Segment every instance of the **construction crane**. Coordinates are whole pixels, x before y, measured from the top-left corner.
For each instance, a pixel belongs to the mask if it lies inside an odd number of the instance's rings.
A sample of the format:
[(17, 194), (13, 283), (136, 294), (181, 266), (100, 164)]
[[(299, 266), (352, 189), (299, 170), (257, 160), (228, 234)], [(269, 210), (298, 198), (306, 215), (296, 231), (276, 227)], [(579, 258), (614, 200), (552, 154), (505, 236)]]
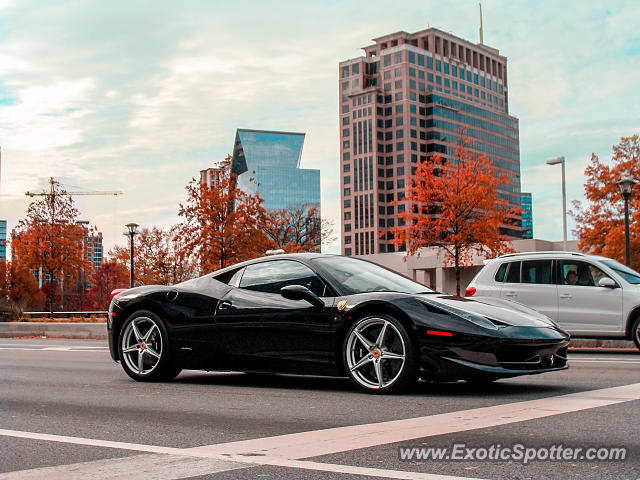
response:
[(50, 190), (48, 191), (36, 192), (38, 193), (26, 191), (24, 195), (31, 197), (40, 196), (44, 196), (67, 195), (71, 196), (82, 195), (120, 195), (124, 193), (120, 191), (84, 191), (70, 192), (64, 191), (60, 192), (55, 189), (56, 185), (61, 185), (59, 181), (55, 181), (53, 177), (50, 177), (48, 181), (50, 185)]
[[(55, 188), (63, 184), (50, 177), (48, 181), (50, 187), (48, 191), (44, 190), (40, 192), (25, 192), (25, 195), (31, 197), (46, 197), (51, 203), (51, 225), (52, 229), (56, 220), (56, 213), (55, 209), (56, 205), (56, 197), (59, 196), (94, 195), (119, 195), (124, 192), (118, 191), (79, 191), (73, 192), (61, 191)], [(53, 289), (50, 289), (49, 296), (49, 308), (51, 316), (53, 316)], [(54, 240), (50, 241), (51, 257), (53, 258), (54, 254)]]

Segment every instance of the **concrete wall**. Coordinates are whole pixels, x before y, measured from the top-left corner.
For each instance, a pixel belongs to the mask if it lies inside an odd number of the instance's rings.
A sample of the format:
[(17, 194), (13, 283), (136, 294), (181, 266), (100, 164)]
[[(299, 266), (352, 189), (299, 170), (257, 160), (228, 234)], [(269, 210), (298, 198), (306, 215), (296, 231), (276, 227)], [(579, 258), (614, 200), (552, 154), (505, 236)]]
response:
[[(456, 294), (455, 270), (446, 264), (444, 253), (437, 248), (422, 248), (417, 255), (408, 256), (403, 252), (383, 253), (360, 256), (359, 257), (387, 267), (412, 278), (438, 291), (452, 294)], [(516, 252), (563, 251), (563, 242), (555, 242), (537, 239), (529, 239), (525, 240), (513, 240), (512, 245)], [(471, 260), (472, 266), (464, 268), (461, 272), (461, 294), (463, 294), (466, 287), (484, 264), (485, 256), (474, 255)], [(567, 242), (567, 251), (579, 252), (576, 240)]]

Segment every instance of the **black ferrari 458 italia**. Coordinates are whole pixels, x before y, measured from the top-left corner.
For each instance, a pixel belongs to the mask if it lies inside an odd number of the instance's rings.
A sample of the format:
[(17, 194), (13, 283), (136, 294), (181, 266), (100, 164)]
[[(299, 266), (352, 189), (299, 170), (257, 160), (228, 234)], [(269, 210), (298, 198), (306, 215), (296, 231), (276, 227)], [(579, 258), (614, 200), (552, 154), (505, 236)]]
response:
[(549, 318), (519, 304), (495, 298), (476, 298), (472, 300), (436, 292), (406, 277), (368, 261), (334, 255), (310, 254), (284, 254), (247, 261), (174, 286), (144, 286), (125, 290), (113, 296), (109, 309), (108, 328), (111, 355), (133, 379), (141, 381), (170, 380), (183, 369), (222, 370), (348, 376), (356, 386), (367, 392), (384, 393), (396, 392), (414, 383), (417, 379), (486, 381), (566, 369), (569, 335)]

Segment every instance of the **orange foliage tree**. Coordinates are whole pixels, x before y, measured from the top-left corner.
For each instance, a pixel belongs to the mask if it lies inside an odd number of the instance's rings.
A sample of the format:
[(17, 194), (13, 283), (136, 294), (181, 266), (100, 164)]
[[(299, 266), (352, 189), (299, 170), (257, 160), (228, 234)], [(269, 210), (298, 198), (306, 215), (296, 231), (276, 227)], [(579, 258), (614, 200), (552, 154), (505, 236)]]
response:
[(456, 145), (456, 161), (448, 162), (440, 155), (429, 158), (417, 166), (415, 174), (409, 180), (405, 201), (409, 201), (409, 210), (395, 214), (399, 219), (398, 226), (391, 229), (392, 243), (398, 247), (406, 247), (407, 255), (420, 253), (420, 248), (436, 246), (445, 251), (445, 263), (454, 266), (456, 275), (456, 293), (460, 296), (460, 269), (469, 265), (474, 253), (496, 256), (507, 252), (510, 248), (507, 236), (501, 233), (500, 227), (511, 224), (518, 212), (509, 208), (506, 201), (498, 196), (498, 188), (509, 181), (508, 176), (499, 172), (484, 155), (476, 155), (468, 149), (471, 140), (461, 131), (461, 141)]
[[(587, 203), (584, 207), (580, 201), (572, 201), (574, 209), (571, 213), (576, 220), (577, 228), (573, 231), (579, 240), (579, 247), (586, 251), (612, 258), (624, 263), (625, 255), (624, 200), (616, 183), (622, 176), (629, 175), (640, 181), (640, 138), (637, 134), (629, 137), (622, 137), (618, 145), (613, 146), (613, 155), (610, 164), (601, 161), (597, 155), (592, 154), (590, 163), (585, 170), (586, 181), (584, 188)], [(640, 188), (636, 186), (629, 201), (631, 257), (631, 266), (636, 269), (640, 269)]]
[[(87, 267), (87, 262), (83, 254), (83, 240), (86, 233), (86, 228), (76, 223), (78, 212), (70, 195), (56, 186), (52, 193), (45, 195), (42, 199), (31, 202), (28, 208), (26, 218), (19, 222), (16, 228), (16, 233), (12, 235), (11, 244), (13, 255), (21, 265), (34, 270), (42, 268), (44, 273), (49, 275), (50, 283), (56, 277), (58, 285), (66, 281), (73, 283)], [(54, 288), (49, 288), (49, 310), (53, 313), (54, 305)]]
[(38, 283), (27, 267), (14, 260), (9, 262), (3, 259), (0, 262), (0, 300), (15, 307), (20, 311), (29, 310), (39, 310), (43, 308), (45, 303), (45, 294), (38, 287)]
[[(182, 239), (175, 233), (179, 227), (173, 227), (167, 230), (155, 226), (151, 228), (142, 228), (134, 241), (134, 278), (136, 285), (163, 284), (173, 284), (181, 282), (194, 276), (194, 266), (193, 261), (182, 244)], [(116, 261), (128, 278), (130, 265), (130, 250), (129, 245), (122, 246), (117, 245), (109, 253), (109, 258)], [(128, 286), (128, 279), (121, 286)]]
[(269, 248), (269, 241), (264, 230), (266, 223), (266, 213), (262, 205), (262, 200), (257, 194), (249, 195), (237, 187), (235, 175), (228, 168), (220, 171), (216, 185), (212, 188), (194, 179), (187, 186), (187, 201), (179, 206), (179, 215), (185, 219), (180, 227), (178, 234), (184, 249), (194, 255), (201, 274), (219, 269), (235, 263), (259, 256)]
[(287, 253), (310, 252), (320, 252), (323, 234), (323, 225), (316, 206), (301, 206), (297, 208), (274, 210), (268, 213), (268, 220), (265, 225), (264, 230), (269, 240), (271, 249), (282, 249)]
[(129, 280), (127, 270), (116, 259), (111, 259), (101, 264), (98, 268), (93, 271), (89, 280), (91, 286), (86, 296), (88, 307), (93, 310), (107, 310), (109, 305), (111, 291), (117, 288), (127, 288), (129, 284)]

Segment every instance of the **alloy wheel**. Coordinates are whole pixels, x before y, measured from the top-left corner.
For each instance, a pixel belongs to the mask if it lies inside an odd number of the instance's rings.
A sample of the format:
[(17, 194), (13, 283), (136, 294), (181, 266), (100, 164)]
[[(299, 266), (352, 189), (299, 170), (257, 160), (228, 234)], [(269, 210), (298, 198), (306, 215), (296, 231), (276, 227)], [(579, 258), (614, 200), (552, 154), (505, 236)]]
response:
[(397, 327), (391, 322), (385, 318), (371, 317), (362, 320), (352, 329), (346, 344), (346, 358), (347, 366), (352, 376), (359, 384), (368, 389), (383, 389), (392, 385), (400, 376), (405, 366), (407, 352), (404, 339)]
[(162, 336), (158, 325), (155, 320), (145, 316), (141, 316), (132, 320), (126, 327), (122, 335), (122, 359), (130, 370), (137, 375), (145, 376), (150, 374), (157, 368), (162, 356), (163, 350), (163, 345)]

